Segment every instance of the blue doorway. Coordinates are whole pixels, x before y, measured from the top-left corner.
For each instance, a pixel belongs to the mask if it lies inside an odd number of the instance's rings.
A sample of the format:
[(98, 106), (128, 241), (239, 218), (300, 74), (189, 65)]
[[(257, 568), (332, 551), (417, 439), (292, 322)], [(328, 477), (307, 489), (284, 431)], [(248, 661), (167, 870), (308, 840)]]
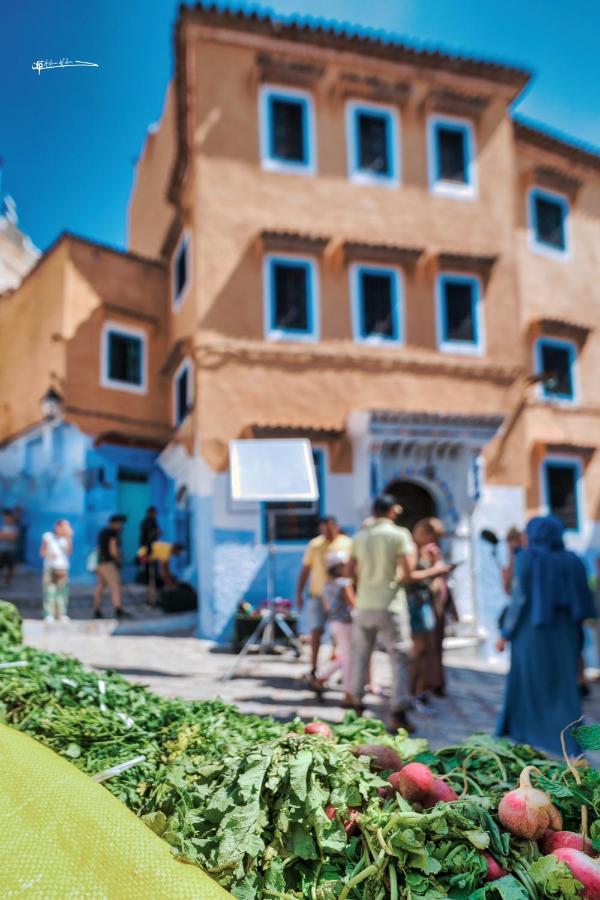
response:
[(122, 533), (122, 544), (123, 562), (126, 569), (131, 571), (139, 545), (139, 536), (140, 526), (150, 502), (150, 487), (147, 473), (137, 470), (120, 467), (118, 471), (118, 485), (117, 498), (118, 512), (128, 517)]

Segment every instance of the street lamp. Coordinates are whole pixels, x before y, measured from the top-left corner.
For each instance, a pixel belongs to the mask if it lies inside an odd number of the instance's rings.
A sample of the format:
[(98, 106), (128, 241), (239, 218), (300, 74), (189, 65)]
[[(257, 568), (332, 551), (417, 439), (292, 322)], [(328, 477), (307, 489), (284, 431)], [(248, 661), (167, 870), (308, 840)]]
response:
[(62, 418), (63, 404), (63, 398), (51, 385), (40, 401), (43, 418), (48, 422), (53, 422)]

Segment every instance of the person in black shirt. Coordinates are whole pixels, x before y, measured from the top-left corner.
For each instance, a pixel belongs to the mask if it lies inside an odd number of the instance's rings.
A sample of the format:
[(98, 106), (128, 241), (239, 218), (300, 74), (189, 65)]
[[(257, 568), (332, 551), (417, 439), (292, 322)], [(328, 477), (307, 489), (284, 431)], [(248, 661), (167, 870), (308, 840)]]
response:
[(116, 617), (120, 618), (125, 614), (122, 606), (120, 569), (122, 561), (120, 536), (126, 517), (117, 514), (110, 517), (108, 526), (99, 531), (97, 542), (98, 561), (97, 566), (97, 583), (94, 595), (93, 605), (95, 618), (102, 618), (101, 606), (103, 593), (105, 588), (110, 589), (112, 602)]
[(146, 516), (142, 521), (140, 525), (140, 537), (139, 544), (140, 548), (146, 547), (149, 554), (152, 544), (157, 541), (161, 533), (157, 520), (157, 511), (155, 507), (149, 507), (146, 512)]

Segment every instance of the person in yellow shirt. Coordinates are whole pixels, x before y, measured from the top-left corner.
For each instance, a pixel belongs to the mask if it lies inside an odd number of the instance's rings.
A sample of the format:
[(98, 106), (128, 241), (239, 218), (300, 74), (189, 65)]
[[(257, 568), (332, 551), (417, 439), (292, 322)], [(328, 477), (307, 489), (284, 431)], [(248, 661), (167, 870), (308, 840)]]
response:
[(328, 516), (320, 520), (319, 525), (320, 534), (309, 542), (305, 552), (296, 590), (296, 605), (299, 612), (303, 609), (305, 588), (308, 582), (308, 594), (307, 609), (311, 648), (311, 677), (316, 678), (319, 651), (325, 624), (326, 615), (322, 599), (323, 591), (327, 581), (326, 557), (333, 552), (350, 552), (352, 541), (347, 535), (341, 533), (336, 517)]
[(143, 547), (139, 549), (137, 555), (144, 564), (157, 564), (159, 578), (166, 587), (173, 587), (178, 583), (170, 570), (169, 564), (171, 559), (178, 556), (183, 552), (184, 548), (181, 544), (164, 541), (154, 541), (151, 545), (151, 552), (147, 553), (148, 547)]

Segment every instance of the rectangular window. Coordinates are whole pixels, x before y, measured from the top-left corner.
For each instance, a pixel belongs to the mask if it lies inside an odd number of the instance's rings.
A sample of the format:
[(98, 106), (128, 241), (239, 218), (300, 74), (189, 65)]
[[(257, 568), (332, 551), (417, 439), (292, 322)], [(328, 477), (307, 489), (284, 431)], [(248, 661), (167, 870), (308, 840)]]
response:
[(366, 183), (397, 183), (398, 175), (398, 123), (396, 111), (385, 106), (349, 102), (347, 106), (347, 128), (349, 175), (355, 181)]
[(173, 306), (178, 307), (182, 301), (189, 281), (189, 235), (186, 231), (181, 237), (179, 241), (173, 258), (172, 267), (173, 295)]
[(265, 276), (266, 295), (265, 299), (266, 315), (266, 332), (268, 337), (275, 339), (285, 337), (303, 340), (315, 340), (317, 335), (316, 307), (316, 280), (313, 261), (296, 258), (267, 257), (265, 263), (266, 267)]
[(459, 197), (473, 197), (476, 193), (476, 180), (474, 131), (471, 123), (456, 119), (433, 116), (429, 119), (428, 130), (429, 181), (431, 192)]
[(146, 340), (144, 332), (135, 328), (119, 324), (105, 323), (102, 332), (102, 350), (101, 357), (102, 363), (101, 384), (105, 387), (131, 391), (137, 393), (144, 393), (146, 389)]
[(580, 465), (575, 462), (557, 461), (547, 460), (544, 464), (545, 496), (548, 513), (558, 516), (562, 521), (566, 529), (575, 531), (579, 530), (578, 483), (580, 475)]
[(569, 212), (569, 203), (566, 197), (534, 188), (529, 194), (530, 244), (537, 251), (559, 257), (566, 257), (568, 250), (568, 237), (567, 233)]
[(263, 532), (264, 540), (268, 540), (268, 512), (273, 509), (274, 529), (273, 539), (278, 542), (299, 542), (304, 543), (317, 535), (319, 519), (323, 514), (324, 504), (323, 500), (324, 492), (324, 453), (320, 450), (313, 450), (313, 456), (319, 492), (319, 499), (314, 502), (263, 503)]
[(176, 426), (180, 425), (187, 416), (191, 406), (192, 397), (191, 368), (189, 360), (185, 359), (180, 365), (175, 374), (173, 381), (173, 398), (174, 422)]
[(268, 169), (301, 173), (311, 173), (314, 169), (314, 133), (312, 98), (306, 92), (287, 88), (274, 88), (265, 86), (261, 89), (259, 101), (261, 148), (261, 155), (263, 167)]
[(450, 275), (440, 275), (438, 282), (438, 328), (440, 349), (454, 352), (477, 353), (482, 352), (482, 337), (480, 323), (479, 295), (480, 291), (479, 280), (472, 276)]
[(354, 339), (371, 342), (398, 342), (402, 340), (402, 320), (399, 275), (398, 270), (387, 268), (379, 268), (357, 265), (351, 268), (351, 290)]
[(569, 342), (558, 341), (549, 339), (540, 339), (536, 345), (536, 372), (546, 376), (542, 386), (543, 396), (550, 399), (565, 400), (573, 400), (575, 396), (574, 374), (575, 346)]

